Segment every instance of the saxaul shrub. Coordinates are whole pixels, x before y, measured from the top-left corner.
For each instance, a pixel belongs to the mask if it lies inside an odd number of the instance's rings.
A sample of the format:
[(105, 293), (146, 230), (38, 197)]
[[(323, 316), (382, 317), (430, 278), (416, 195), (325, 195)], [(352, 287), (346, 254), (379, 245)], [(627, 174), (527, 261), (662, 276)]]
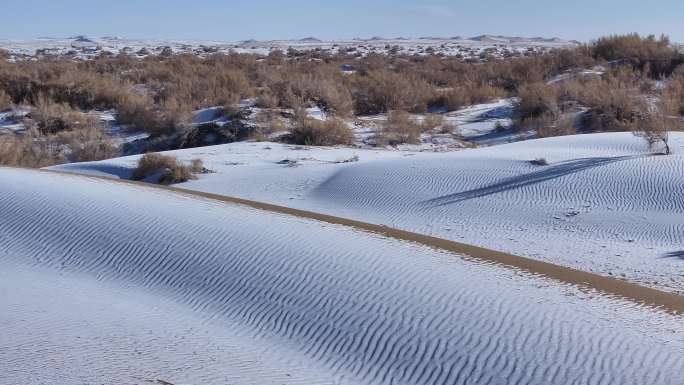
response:
[(92, 124), (92, 118), (85, 115), (66, 104), (55, 103), (45, 97), (38, 102), (36, 107), (31, 111), (30, 116), (40, 133), (44, 135), (56, 134), (68, 130), (79, 130)]
[(516, 114), (519, 121), (523, 124), (529, 120), (543, 118), (554, 122), (559, 116), (561, 111), (558, 104), (559, 96), (559, 90), (557, 86), (540, 83), (534, 83), (522, 87), (518, 92), (518, 96), (519, 100), (516, 107)]
[(391, 111), (388, 115), (387, 120), (381, 126), (376, 135), (376, 142), (381, 145), (391, 145), (393, 146), (406, 143), (411, 144), (420, 144), (421, 125), (411, 118), (410, 114), (405, 111)]
[(63, 132), (59, 134), (59, 139), (68, 146), (70, 152), (68, 156), (70, 161), (76, 162), (95, 161), (116, 157), (119, 152), (119, 148), (104, 131), (102, 124), (97, 124), (100, 122), (95, 122), (85, 127), (76, 130)]
[(5, 165), (22, 167), (39, 168), (65, 162), (66, 160), (62, 152), (61, 143), (53, 137), (44, 137), (34, 129), (29, 129), (23, 136), (7, 135), (0, 136), (0, 164)]
[(13, 105), (13, 101), (9, 95), (4, 91), (0, 89), (0, 112), (3, 111), (9, 110)]
[(145, 180), (150, 182), (169, 185), (170, 184), (182, 183), (192, 179), (196, 179), (195, 173), (203, 172), (204, 167), (202, 162), (198, 159), (193, 160), (190, 165), (184, 164), (174, 157), (156, 153), (149, 153), (144, 155), (140, 158), (132, 176), (133, 180)]
[(352, 143), (354, 138), (353, 132), (342, 119), (332, 118), (324, 121), (306, 117), (298, 117), (291, 131), (291, 137), (293, 142), (297, 144), (321, 146), (340, 145), (347, 145)]

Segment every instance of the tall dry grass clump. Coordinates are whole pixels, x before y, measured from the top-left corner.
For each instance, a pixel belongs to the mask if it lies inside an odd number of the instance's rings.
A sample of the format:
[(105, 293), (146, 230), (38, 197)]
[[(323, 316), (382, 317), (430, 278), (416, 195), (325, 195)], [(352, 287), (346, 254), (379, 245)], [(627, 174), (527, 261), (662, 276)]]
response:
[(470, 105), (489, 102), (506, 96), (506, 92), (501, 88), (485, 84), (466, 83), (462, 85), (458, 85), (441, 92), (440, 100), (442, 105), (444, 105), (450, 112)]
[(129, 130), (147, 132), (154, 136), (158, 136), (171, 135), (183, 132), (190, 124), (192, 117), (192, 111), (185, 105), (175, 99), (171, 99), (160, 105), (155, 104), (150, 97), (141, 95), (130, 95), (118, 101), (117, 108), (117, 120), (121, 123), (129, 126)]
[(414, 73), (399, 73), (382, 69), (369, 72), (367, 76), (360, 76), (354, 79), (353, 90), (357, 113), (364, 114), (380, 113), (392, 110), (401, 110), (415, 112), (425, 112), (432, 99), (436, 98), (434, 89), (424, 80)]
[(203, 168), (201, 160), (197, 159), (192, 161), (190, 165), (185, 165), (174, 157), (156, 153), (149, 153), (144, 155), (140, 158), (132, 176), (133, 180), (148, 180), (155, 183), (164, 184), (171, 184), (182, 183), (196, 178), (195, 174), (201, 172)]
[(529, 122), (553, 122), (557, 120), (562, 112), (558, 102), (560, 95), (558, 87), (542, 83), (534, 83), (521, 87), (518, 93), (519, 100), (516, 106), (516, 114), (520, 124), (524, 126)]
[(70, 151), (69, 160), (75, 162), (97, 161), (116, 157), (119, 153), (119, 148), (104, 131), (104, 127), (98, 122), (77, 130), (61, 132), (58, 136), (62, 143), (66, 144)]
[(35, 168), (40, 168), (64, 162), (66, 160), (63, 156), (60, 143), (51, 138), (41, 137), (35, 130), (32, 130), (21, 136), (8, 135), (0, 136), (0, 164), (9, 166), (13, 166)]
[(0, 112), (8, 110), (13, 106), (13, 101), (11, 97), (4, 91), (0, 88)]
[(522, 86), (518, 92), (518, 96), (519, 100), (515, 108), (515, 124), (519, 130), (532, 130), (536, 132), (539, 137), (545, 137), (567, 135), (575, 133), (572, 119), (562, 119), (561, 92), (559, 86), (542, 83), (534, 83)]
[(684, 61), (682, 56), (672, 45), (668, 37), (662, 35), (659, 39), (652, 35), (644, 37), (636, 34), (618, 35), (614, 35), (598, 39), (591, 47), (591, 53), (595, 58), (610, 61), (620, 61), (632, 64), (636, 70), (645, 72), (654, 77), (659, 77), (671, 74), (674, 69)]
[(89, 118), (66, 104), (56, 103), (46, 97), (42, 97), (35, 107), (31, 112), (30, 116), (36, 124), (39, 131), (45, 135), (58, 133), (69, 130), (76, 130), (92, 124)]
[(408, 112), (404, 111), (391, 111), (388, 115), (387, 119), (381, 126), (376, 134), (376, 142), (381, 145), (391, 145), (393, 146), (401, 144), (420, 144), (421, 125), (412, 118)]
[(574, 117), (570, 116), (571, 117), (561, 117), (556, 121), (540, 123), (535, 126), (535, 130), (537, 134), (537, 136), (541, 138), (562, 136), (573, 135), (577, 133), (575, 126), (575, 121)]
[(323, 121), (306, 117), (298, 118), (291, 131), (291, 137), (293, 142), (297, 144), (319, 146), (342, 145), (347, 145), (352, 143), (354, 138), (353, 132), (342, 119), (333, 118)]
[(681, 65), (673, 74), (671, 78), (667, 80), (666, 86), (662, 92), (661, 99), (666, 109), (670, 114), (679, 115), (684, 115), (684, 65)]
[(602, 79), (585, 83), (580, 96), (580, 102), (590, 108), (584, 115), (583, 125), (593, 131), (631, 131), (639, 119), (649, 112), (649, 103), (642, 93), (639, 78), (635, 75), (630, 75), (626, 72), (621, 71), (615, 74), (609, 74)]

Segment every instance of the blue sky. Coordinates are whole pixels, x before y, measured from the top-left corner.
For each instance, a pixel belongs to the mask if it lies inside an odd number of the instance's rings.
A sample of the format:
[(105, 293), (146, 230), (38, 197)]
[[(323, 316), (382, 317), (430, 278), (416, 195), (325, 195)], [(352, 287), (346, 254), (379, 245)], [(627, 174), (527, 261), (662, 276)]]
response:
[(109, 35), (148, 38), (189, 38), (227, 40), (294, 38), (313, 36), (325, 39), (380, 36), (392, 37), (449, 36), (471, 36), (481, 34), (557, 37), (587, 41), (606, 34), (630, 32), (668, 34), (675, 41), (684, 42), (684, 0), (454, 0), (450, 1), (366, 0), (307, 1), (243, 0), (239, 1), (201, 0), (184, 1), (176, 0), (22, 0), (3, 0), (1, 6), (0, 38), (28, 38), (44, 36), (64, 37), (82, 34), (93, 36)]

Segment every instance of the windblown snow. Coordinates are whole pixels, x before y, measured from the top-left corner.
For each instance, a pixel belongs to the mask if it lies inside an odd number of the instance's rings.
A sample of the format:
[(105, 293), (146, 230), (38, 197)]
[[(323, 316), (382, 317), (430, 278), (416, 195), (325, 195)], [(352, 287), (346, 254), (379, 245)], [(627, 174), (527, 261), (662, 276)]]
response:
[[(651, 155), (643, 141), (628, 133), (605, 133), (541, 139), (447, 153), (437, 153), (336, 148), (319, 148), (248, 142), (170, 152), (182, 159), (202, 158), (206, 166), (216, 172), (181, 185), (185, 188), (263, 201), (395, 227), (512, 253), (624, 279), (673, 292), (684, 293), (684, 145), (684, 135), (672, 132), (670, 141), (675, 155), (666, 156)], [(57, 166), (58, 170), (129, 178), (137, 156), (100, 162)], [(531, 160), (543, 157), (549, 165), (535, 165)], [(283, 159), (291, 160), (286, 166), (278, 163)]]
[[(261, 211), (197, 197), (99, 179), (26, 170), (0, 169), (0, 264), (0, 326), (1, 383), (195, 383), (278, 384), (681, 384), (684, 380), (684, 346), (681, 318), (503, 267), (473, 262), (460, 256), (335, 225)], [(428, 177), (440, 192), (460, 193), (465, 182), (481, 190), (491, 182), (465, 174), (462, 181), (449, 173), (445, 182), (421, 167), (422, 162), (441, 172), (451, 163), (475, 170), (480, 159), (475, 151), (446, 159), (400, 158), (390, 170), (380, 161), (339, 168), (327, 181), (310, 189), (311, 199), (329, 202), (348, 190), (339, 208), (378, 206), (378, 216), (391, 205), (410, 211), (422, 207), (449, 217), (450, 202), (489, 191), (462, 193), (454, 198), (419, 185)], [(640, 161), (679, 174), (668, 166), (669, 158), (637, 158), (626, 154), (631, 142), (625, 138), (609, 152), (602, 148), (605, 158), (623, 157), (582, 172)], [(515, 148), (500, 149), (492, 181), (537, 172), (529, 166), (506, 159)], [(364, 196), (378, 184), (393, 181), (387, 190), (402, 184), (404, 193)], [(557, 143), (549, 140), (542, 145), (553, 164), (565, 164)], [(668, 192), (667, 185), (640, 207), (658, 211), (659, 197)], [(645, 172), (644, 181), (630, 180), (621, 183), (642, 186), (654, 181)], [(599, 172), (608, 185), (619, 168)], [(591, 202), (614, 205), (607, 192)], [(503, 205), (491, 204), (503, 219), (508, 213)], [(559, 197), (570, 202), (579, 193), (570, 191)], [(205, 178), (205, 182), (225, 180), (226, 174)], [(533, 195), (535, 205), (545, 205), (542, 194)], [(353, 184), (346, 187), (332, 187), (346, 180)], [(614, 206), (616, 212), (627, 212), (624, 206)], [(533, 182), (524, 187), (536, 192)], [(573, 139), (576, 149), (583, 139)], [(354, 179), (366, 175), (363, 184)], [(520, 195), (514, 190), (501, 193)]]

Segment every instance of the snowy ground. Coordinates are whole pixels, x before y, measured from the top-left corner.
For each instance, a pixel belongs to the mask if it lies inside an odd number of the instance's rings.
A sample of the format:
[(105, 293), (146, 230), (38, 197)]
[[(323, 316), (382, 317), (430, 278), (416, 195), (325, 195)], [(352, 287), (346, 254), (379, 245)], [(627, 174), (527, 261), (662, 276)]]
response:
[[(319, 148), (248, 142), (170, 152), (182, 160), (203, 159), (206, 167), (216, 172), (181, 185), (185, 188), (241, 197), (397, 227), (621, 278), (673, 292), (684, 293), (684, 198), (684, 134), (672, 133), (671, 140), (674, 156), (649, 156), (644, 142), (628, 133), (607, 133), (542, 139), (446, 153), (338, 148)], [(138, 157), (128, 157), (100, 162), (57, 166), (57, 170), (129, 178)], [(533, 165), (530, 160), (545, 157), (549, 166)]]
[(250, 41), (232, 42), (189, 40), (150, 40), (113, 37), (103, 37), (99, 38), (80, 36), (69, 38), (53, 38), (49, 37), (27, 40), (16, 40), (0, 39), (0, 48), (9, 51), (12, 60), (39, 55), (64, 55), (81, 59), (93, 58), (104, 52), (115, 53), (124, 52), (142, 57), (152, 54), (159, 54), (166, 46), (176, 53), (186, 53), (204, 56), (219, 52), (225, 53), (230, 51), (266, 55), (275, 50), (287, 51), (289, 49), (300, 51), (320, 50), (335, 53), (345, 50), (351, 54), (366, 55), (370, 53), (387, 53), (391, 50), (404, 54), (424, 55), (430, 53), (467, 58), (478, 58), (484, 55), (498, 57), (515, 54), (521, 55), (531, 51), (542, 51), (574, 45), (578, 43), (556, 39), (483, 36), (468, 38), (459, 37), (447, 38), (432, 37), (418, 38), (382, 38), (323, 41), (313, 38), (307, 38), (299, 40)]
[[(684, 343), (680, 317), (603, 296), (598, 293), (494, 265), (478, 263), (452, 254), (343, 227), (170, 192), (108, 181), (34, 171), (0, 168), (0, 264), (0, 363), (0, 383), (45, 384), (103, 383), (362, 384), (678, 384), (684, 383)], [(402, 166), (391, 171), (406, 187), (394, 193), (424, 194), (415, 183), (401, 178)], [(223, 180), (225, 186), (246, 183), (221, 173), (196, 183)], [(368, 161), (338, 171), (377, 166), (382, 163)], [(615, 144), (614, 151), (626, 151), (626, 142)], [(303, 167), (282, 170), (307, 172)], [(408, 165), (403, 159), (389, 164)]]
[(0, 135), (7, 134), (13, 134), (25, 130), (25, 127), (21, 121), (24, 116), (29, 113), (29, 108), (25, 107), (12, 108), (12, 109), (0, 112)]

